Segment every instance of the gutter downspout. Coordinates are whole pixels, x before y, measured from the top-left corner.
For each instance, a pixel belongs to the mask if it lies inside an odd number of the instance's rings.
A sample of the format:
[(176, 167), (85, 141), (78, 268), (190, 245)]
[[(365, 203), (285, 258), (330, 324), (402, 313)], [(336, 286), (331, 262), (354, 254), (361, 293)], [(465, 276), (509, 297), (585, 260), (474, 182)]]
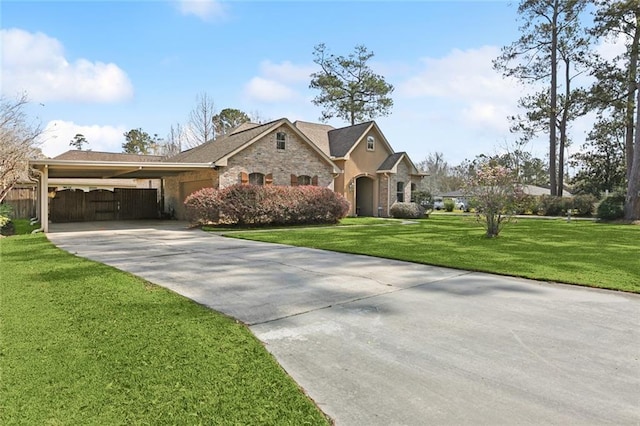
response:
[[(30, 176), (28, 176), (28, 180), (36, 185), (36, 206), (35, 216), (34, 217), (30, 217), (30, 225), (33, 225), (39, 221), (38, 215), (40, 211), (40, 202), (39, 198), (37, 194), (39, 194), (39, 180)], [(35, 169), (29, 169), (31, 170), (35, 172)]]
[(42, 195), (43, 191), (42, 190), (44, 177), (44, 173), (38, 169), (32, 168), (32, 171), (39, 175), (41, 177), (37, 181), (38, 185), (37, 187), (38, 193), (36, 198), (37, 202), (37, 214), (40, 218), (40, 228), (36, 229), (31, 232), (33, 234), (41, 232), (44, 232), (44, 222), (42, 219), (42, 211), (43, 213), (42, 205), (45, 201), (42, 199)]

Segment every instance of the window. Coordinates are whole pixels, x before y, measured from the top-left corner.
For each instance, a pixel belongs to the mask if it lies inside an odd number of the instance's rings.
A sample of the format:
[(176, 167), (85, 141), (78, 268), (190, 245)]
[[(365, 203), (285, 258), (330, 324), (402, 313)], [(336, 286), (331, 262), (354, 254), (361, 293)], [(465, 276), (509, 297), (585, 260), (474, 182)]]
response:
[(367, 139), (367, 150), (370, 151), (374, 151), (375, 147), (375, 140), (373, 136), (369, 136)]
[(305, 175), (301, 175), (297, 177), (297, 184), (300, 185), (310, 185), (312, 184), (312, 180), (310, 176)]
[(278, 132), (276, 135), (276, 146), (277, 150), (285, 150), (286, 146), (286, 134), (282, 132)]
[(397, 202), (404, 202), (404, 182), (397, 182)]
[(260, 173), (250, 173), (249, 176), (249, 184), (254, 185), (260, 185), (260, 186), (264, 185), (264, 174)]
[(416, 202), (415, 196), (415, 192), (417, 188), (416, 184), (415, 183), (411, 183), (411, 187), (410, 185), (411, 191), (411, 202)]

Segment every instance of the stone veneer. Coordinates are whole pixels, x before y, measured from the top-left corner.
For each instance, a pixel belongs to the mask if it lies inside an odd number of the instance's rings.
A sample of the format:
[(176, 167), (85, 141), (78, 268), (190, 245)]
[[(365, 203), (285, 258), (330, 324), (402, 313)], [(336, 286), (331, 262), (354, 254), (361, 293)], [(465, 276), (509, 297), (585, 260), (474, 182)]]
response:
[[(261, 173), (265, 175), (272, 174), (274, 185), (291, 185), (291, 174), (298, 175), (318, 176), (318, 186), (327, 187), (333, 189), (333, 178), (332, 167), (315, 151), (305, 142), (300, 139), (290, 128), (283, 126), (276, 129), (229, 159), (227, 166), (220, 168), (220, 187), (226, 187), (240, 182), (240, 173)], [(286, 136), (285, 150), (276, 150), (276, 136), (277, 132), (284, 132)]]

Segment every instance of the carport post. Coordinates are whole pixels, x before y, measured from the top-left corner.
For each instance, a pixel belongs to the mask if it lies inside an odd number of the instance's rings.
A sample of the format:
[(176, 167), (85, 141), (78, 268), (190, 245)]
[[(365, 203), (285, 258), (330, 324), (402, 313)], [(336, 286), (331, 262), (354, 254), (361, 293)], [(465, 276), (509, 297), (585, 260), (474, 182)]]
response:
[(44, 233), (48, 233), (48, 167), (49, 166), (45, 165), (40, 178), (41, 182), (40, 187), (40, 216), (41, 226)]

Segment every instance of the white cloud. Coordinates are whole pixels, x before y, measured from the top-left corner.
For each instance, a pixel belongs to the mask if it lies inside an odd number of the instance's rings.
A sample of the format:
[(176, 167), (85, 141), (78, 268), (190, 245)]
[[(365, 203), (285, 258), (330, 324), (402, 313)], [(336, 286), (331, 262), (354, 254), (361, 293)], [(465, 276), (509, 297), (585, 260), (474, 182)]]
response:
[(411, 97), (427, 97), (431, 96), (463, 99), (487, 98), (505, 100), (513, 100), (519, 97), (521, 89), (515, 80), (504, 78), (492, 68), (492, 60), (499, 55), (499, 48), (494, 46), (484, 46), (477, 49), (460, 50), (456, 48), (443, 58), (422, 58), (424, 68), (420, 73), (399, 85), (399, 92), (402, 96)]
[(455, 49), (443, 58), (425, 58), (421, 60), (423, 67), (419, 73), (399, 84), (398, 89), (399, 101), (421, 102), (428, 109), (433, 105), (438, 105), (439, 113), (444, 114), (449, 126), (466, 128), (478, 135), (502, 139), (509, 136), (509, 124), (506, 117), (517, 113), (517, 101), (524, 94), (523, 87), (514, 79), (506, 79), (492, 68), (492, 60), (499, 55), (499, 48), (494, 46), (483, 46), (479, 48), (465, 50)]
[(65, 58), (63, 45), (56, 39), (41, 33), (32, 33), (18, 29), (0, 30), (3, 51), (2, 66), (2, 93), (9, 95), (26, 92), (31, 99), (37, 101), (73, 101), (107, 103), (130, 99), (133, 95), (133, 87), (125, 72), (113, 63), (94, 62), (84, 59), (79, 59), (71, 63)]
[(178, 8), (183, 15), (193, 15), (205, 21), (210, 21), (215, 19), (224, 18), (226, 15), (226, 9), (222, 2), (215, 0), (178, 0)]
[(259, 64), (260, 71), (259, 75), (252, 78), (244, 87), (244, 94), (250, 102), (276, 103), (289, 102), (294, 102), (298, 103), (305, 100), (305, 94), (309, 80), (309, 75), (314, 71), (314, 67), (307, 65), (301, 65), (295, 64), (289, 61), (284, 61), (280, 63), (274, 63), (266, 59)]
[(89, 144), (83, 148), (95, 151), (114, 152), (121, 152), (124, 139), (123, 133), (127, 131), (126, 127), (120, 126), (80, 125), (73, 122), (60, 120), (54, 120), (47, 123), (41, 137), (42, 144), (40, 147), (45, 155), (49, 157), (54, 157), (73, 148), (69, 144), (76, 134), (83, 134), (87, 140)]
[(310, 80), (310, 75), (317, 69), (313, 66), (309, 65), (296, 65), (287, 60), (279, 64), (274, 63), (268, 60), (261, 62), (260, 67), (261, 73), (266, 77), (284, 83), (298, 83), (303, 82), (308, 83)]
[(291, 88), (284, 84), (277, 81), (260, 77), (253, 77), (245, 87), (244, 92), (246, 96), (255, 101), (269, 103), (293, 101), (300, 96)]
[(609, 40), (605, 39), (600, 41), (600, 42), (595, 48), (596, 52), (602, 56), (605, 59), (609, 61), (626, 52), (626, 44), (628, 41), (628, 37), (620, 33), (617, 37)]

